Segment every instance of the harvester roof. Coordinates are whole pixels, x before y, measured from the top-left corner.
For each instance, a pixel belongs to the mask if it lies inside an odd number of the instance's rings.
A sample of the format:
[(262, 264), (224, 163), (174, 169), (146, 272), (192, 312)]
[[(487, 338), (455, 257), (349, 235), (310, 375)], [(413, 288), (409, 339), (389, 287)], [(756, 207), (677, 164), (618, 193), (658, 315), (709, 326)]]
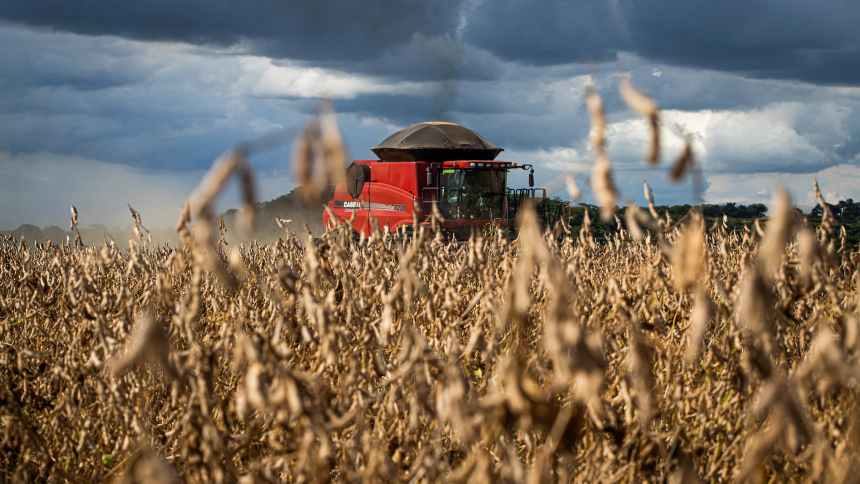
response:
[(503, 150), (471, 130), (455, 123), (439, 121), (414, 124), (391, 135), (378, 145), (373, 147), (372, 151), (383, 161), (420, 161), (471, 160), (492, 160)]

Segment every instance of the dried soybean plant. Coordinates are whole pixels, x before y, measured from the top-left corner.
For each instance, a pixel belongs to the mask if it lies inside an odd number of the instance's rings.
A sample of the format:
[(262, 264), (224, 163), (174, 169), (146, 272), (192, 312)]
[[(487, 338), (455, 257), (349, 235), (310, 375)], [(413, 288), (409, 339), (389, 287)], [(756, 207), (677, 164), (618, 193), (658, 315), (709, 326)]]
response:
[[(649, 144), (646, 159), (651, 166), (655, 166), (660, 163), (662, 142), (661, 129), (661, 116), (657, 103), (652, 99), (635, 88), (629, 78), (623, 78), (620, 84), (620, 91), (622, 98), (629, 107), (644, 117), (647, 123), (649, 135)], [(681, 181), (686, 174), (694, 170), (696, 166), (692, 135), (685, 132), (680, 126), (670, 125), (674, 134), (683, 140), (683, 149), (669, 170), (668, 175), (670, 181), (676, 183)], [(696, 172), (697, 177), (694, 181), (697, 186), (697, 191), (701, 192), (702, 179), (700, 173)]]
[(70, 208), (70, 224), (69, 229), (74, 235), (74, 239), (75, 247), (79, 248), (83, 246), (83, 242), (81, 236), (78, 226), (79, 221), (78, 216), (78, 210), (73, 204)]
[(648, 123), (650, 139), (649, 148), (646, 159), (651, 165), (656, 165), (660, 163), (661, 138), (660, 131), (660, 115), (658, 107), (654, 100), (635, 89), (629, 79), (625, 77), (620, 84), (620, 92), (623, 99), (629, 107), (644, 117)]
[[(1, 481), (234, 482), (526, 482), (804, 480), (846, 482), (858, 460), (856, 381), (860, 375), (860, 326), (857, 249), (835, 250), (836, 218), (817, 232), (803, 224), (785, 192), (777, 192), (770, 219), (756, 232), (731, 231), (724, 223), (707, 221), (695, 212), (678, 221), (657, 213), (649, 185), (644, 187), (648, 208), (626, 207), (626, 229), (596, 237), (588, 218), (578, 233), (558, 236), (541, 228), (532, 210), (522, 212), (518, 240), (510, 241), (502, 231), (487, 231), (458, 244), (443, 237), (434, 223), (410, 234), (380, 232), (356, 239), (347, 225), (337, 226), (317, 238), (285, 232), (276, 242), (227, 244), (218, 233), (213, 201), (232, 173), (253, 186), (248, 157), (254, 148), (224, 154), (184, 209), (177, 225), (183, 242), (177, 247), (144, 245), (125, 252), (107, 242), (100, 246), (28, 244), (0, 235), (0, 477)], [(330, 134), (329, 142), (313, 141), (323, 158), (340, 156)], [(251, 208), (253, 189), (243, 197)], [(144, 225), (132, 208), (133, 223)]]
[(591, 147), (595, 157), (595, 163), (592, 171), (591, 184), (594, 195), (601, 209), (601, 218), (605, 221), (611, 220), (615, 212), (618, 199), (617, 189), (613, 178), (611, 164), (606, 151), (606, 122), (602, 99), (594, 88), (590, 88), (586, 95), (586, 102), (591, 119)]
[(295, 177), (301, 187), (303, 196), (307, 203), (319, 203), (326, 190), (344, 181), (346, 176), (346, 150), (339, 130), (334, 112), (330, 102), (324, 102), (319, 116), (312, 118), (294, 144), (293, 166)]

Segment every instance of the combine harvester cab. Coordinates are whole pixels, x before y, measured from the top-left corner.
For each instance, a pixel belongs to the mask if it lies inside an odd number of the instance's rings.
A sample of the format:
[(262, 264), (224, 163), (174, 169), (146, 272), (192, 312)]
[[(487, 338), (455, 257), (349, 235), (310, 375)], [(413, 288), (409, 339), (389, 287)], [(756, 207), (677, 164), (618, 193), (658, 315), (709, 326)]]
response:
[[(430, 122), (416, 124), (397, 132), (372, 149), (379, 160), (356, 160), (347, 169), (346, 182), (336, 187), (333, 198), (328, 202), (329, 211), (340, 221), (350, 223), (356, 232), (369, 235), (374, 229), (396, 231), (404, 227), (411, 228), (414, 223), (429, 224), (434, 202), (444, 219), (442, 229), (458, 238), (464, 238), (474, 231), (491, 225), (510, 230), (515, 222), (516, 212), (525, 200), (532, 199), (540, 210), (546, 203), (546, 189), (533, 187), (533, 165), (494, 159), (502, 150), (465, 127), (449, 122)], [(508, 170), (529, 169), (529, 187), (512, 189), (507, 186)], [(329, 228), (333, 222), (327, 210), (323, 216), (324, 225)]]

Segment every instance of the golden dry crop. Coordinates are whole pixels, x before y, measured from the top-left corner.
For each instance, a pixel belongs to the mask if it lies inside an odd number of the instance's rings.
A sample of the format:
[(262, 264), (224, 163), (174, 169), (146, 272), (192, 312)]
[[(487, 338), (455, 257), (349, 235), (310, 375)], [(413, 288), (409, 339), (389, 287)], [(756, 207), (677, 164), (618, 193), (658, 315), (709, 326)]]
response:
[(796, 220), (773, 218), (762, 239), (693, 220), (680, 227), (663, 226), (637, 240), (622, 230), (601, 244), (543, 233), (529, 214), (515, 242), (492, 232), (464, 243), (449, 242), (427, 229), (408, 239), (393, 233), (356, 241), (344, 227), (303, 243), (288, 232), (275, 244), (232, 247), (218, 240), (212, 253), (237, 282), (233, 285), (204, 270), (207, 259), (195, 259), (193, 243), (178, 250), (142, 242), (126, 254), (113, 247), (28, 245), (6, 238), (0, 244), (0, 408), (3, 430), (1, 465), (3, 479), (92, 481), (109, 478), (247, 481), (392, 480), (661, 480), (675, 475), (722, 481), (761, 474), (782, 479), (818, 478), (842, 482), (857, 457), (856, 396), (858, 329), (856, 274), (860, 253), (839, 250), (828, 232), (793, 237)]

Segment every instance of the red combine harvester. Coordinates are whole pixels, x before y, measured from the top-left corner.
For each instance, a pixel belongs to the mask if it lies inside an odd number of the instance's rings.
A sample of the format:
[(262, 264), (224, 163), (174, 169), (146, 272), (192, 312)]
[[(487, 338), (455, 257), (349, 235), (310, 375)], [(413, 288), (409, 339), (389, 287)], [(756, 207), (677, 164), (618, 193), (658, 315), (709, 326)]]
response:
[[(426, 122), (413, 125), (395, 133), (373, 148), (379, 160), (356, 160), (347, 168), (347, 182), (335, 187), (334, 197), (327, 203), (331, 213), (341, 221), (349, 222), (356, 232), (368, 235), (375, 229), (396, 231), (404, 227), (411, 230), (413, 223), (428, 224), (434, 202), (444, 218), (442, 229), (459, 238), (467, 237), (472, 231), (491, 225), (511, 229), (518, 208), (525, 200), (532, 200), (540, 208), (546, 200), (546, 189), (534, 188), (533, 165), (495, 159), (501, 149), (465, 127), (450, 122)], [(529, 188), (507, 188), (507, 171), (516, 169), (528, 170)], [(329, 212), (325, 210), (322, 223), (328, 227), (331, 222)]]

